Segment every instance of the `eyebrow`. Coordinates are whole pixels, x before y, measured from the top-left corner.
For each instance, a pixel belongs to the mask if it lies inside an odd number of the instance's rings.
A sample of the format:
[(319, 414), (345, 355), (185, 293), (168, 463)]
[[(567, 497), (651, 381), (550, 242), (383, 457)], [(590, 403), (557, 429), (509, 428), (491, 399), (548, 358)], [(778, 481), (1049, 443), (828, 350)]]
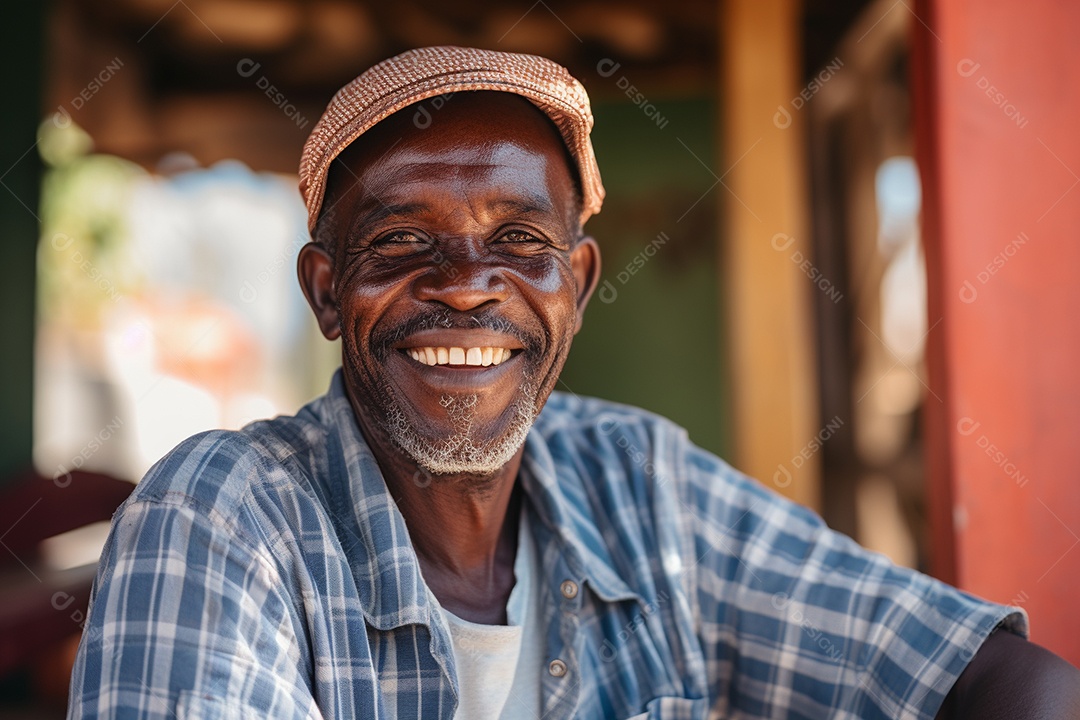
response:
[(529, 215), (549, 213), (553, 212), (554, 208), (550, 199), (537, 194), (529, 193), (524, 199), (516, 199), (508, 198), (494, 201), (490, 206), (493, 210), (502, 214), (520, 214)]
[(416, 202), (392, 204), (388, 205), (373, 197), (376, 206), (370, 211), (358, 213), (355, 219), (351, 224), (351, 228), (354, 232), (378, 223), (387, 218), (397, 215), (405, 215), (427, 210), (427, 204)]
[[(428, 210), (429, 206), (423, 202), (413, 202), (386, 204), (373, 196), (365, 205), (375, 205), (370, 211), (358, 213), (349, 228), (353, 233), (360, 232), (390, 217), (414, 214)], [(491, 212), (500, 216), (533, 216), (554, 213), (554, 207), (550, 199), (538, 194), (528, 193), (522, 198), (504, 198), (493, 201), (487, 206)]]

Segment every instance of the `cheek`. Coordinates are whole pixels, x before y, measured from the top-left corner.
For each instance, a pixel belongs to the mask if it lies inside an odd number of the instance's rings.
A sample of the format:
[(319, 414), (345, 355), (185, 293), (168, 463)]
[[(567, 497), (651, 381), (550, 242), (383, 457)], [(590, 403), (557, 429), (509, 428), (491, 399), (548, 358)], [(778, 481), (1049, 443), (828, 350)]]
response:
[(576, 294), (576, 283), (568, 257), (549, 257), (522, 269), (521, 274), (526, 277), (530, 286), (538, 292), (553, 298), (560, 298), (564, 295), (569, 295), (572, 299)]
[(577, 294), (576, 281), (567, 258), (549, 258), (542, 262), (536, 262), (525, 268), (519, 268), (515, 274), (522, 294), (529, 306), (540, 320), (556, 349), (559, 343), (559, 338), (567, 334), (571, 334), (576, 321), (576, 298)]
[(372, 282), (369, 277), (356, 274), (342, 280), (338, 287), (338, 304), (343, 328), (348, 336), (342, 339), (355, 347), (367, 347), (374, 327), (385, 318), (396, 297), (401, 293), (401, 288), (408, 286), (398, 282)]

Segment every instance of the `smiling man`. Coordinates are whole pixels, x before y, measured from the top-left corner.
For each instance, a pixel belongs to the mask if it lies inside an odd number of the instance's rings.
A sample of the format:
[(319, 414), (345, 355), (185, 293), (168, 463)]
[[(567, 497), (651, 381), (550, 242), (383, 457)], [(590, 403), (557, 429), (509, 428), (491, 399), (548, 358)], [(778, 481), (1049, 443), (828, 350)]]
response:
[(1027, 640), (1024, 611), (988, 603), (872, 554), (693, 445), (678, 426), (634, 408), (553, 392), (599, 273), (599, 250), (581, 227), (602, 203), (603, 191), (589, 139), (592, 119), (584, 89), (561, 67), (542, 58), (459, 48), (429, 48), (402, 54), (367, 71), (335, 95), (304, 149), (300, 181), (314, 240), (299, 253), (299, 279), (324, 335), (342, 340), (342, 366), (328, 392), (295, 415), (192, 437), (154, 466), (113, 520), (72, 682), (70, 717), (481, 718), (1080, 718), (1080, 672)]

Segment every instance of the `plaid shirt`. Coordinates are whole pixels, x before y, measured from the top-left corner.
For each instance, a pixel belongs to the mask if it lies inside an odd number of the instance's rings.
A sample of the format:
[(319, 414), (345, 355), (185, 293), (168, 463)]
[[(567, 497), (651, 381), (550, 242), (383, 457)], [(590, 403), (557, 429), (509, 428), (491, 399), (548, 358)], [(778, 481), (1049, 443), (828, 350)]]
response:
[[(867, 551), (826, 527), (816, 515), (777, 496), (690, 443), (684, 431), (659, 417), (621, 405), (554, 393), (527, 439), (520, 477), (542, 561), (540, 587), (546, 648), (541, 688), (545, 718), (930, 718), (985, 637), (999, 624), (1026, 635), (1024, 611), (984, 602)], [(69, 717), (452, 718), (456, 705), (456, 669), (447, 628), (431, 601), (405, 525), (352, 413), (338, 372), (328, 393), (295, 415), (191, 437), (153, 467), (115, 517), (101, 563), (72, 681)]]

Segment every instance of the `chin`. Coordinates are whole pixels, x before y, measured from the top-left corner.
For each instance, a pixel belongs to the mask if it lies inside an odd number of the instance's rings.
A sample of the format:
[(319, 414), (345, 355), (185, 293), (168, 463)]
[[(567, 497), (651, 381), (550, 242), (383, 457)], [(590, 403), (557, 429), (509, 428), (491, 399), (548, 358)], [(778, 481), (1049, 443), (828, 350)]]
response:
[(386, 429), (392, 441), (423, 470), (433, 475), (458, 475), (483, 476), (495, 474), (511, 461), (523, 444), (538, 413), (536, 388), (527, 385), (522, 388), (514, 402), (495, 418), (485, 424), (496, 427), (478, 427), (482, 414), (481, 402), (476, 395), (443, 395), (438, 403), (445, 412), (441, 429), (436, 429), (431, 421), (420, 422), (412, 420), (392, 388), (387, 388)]

